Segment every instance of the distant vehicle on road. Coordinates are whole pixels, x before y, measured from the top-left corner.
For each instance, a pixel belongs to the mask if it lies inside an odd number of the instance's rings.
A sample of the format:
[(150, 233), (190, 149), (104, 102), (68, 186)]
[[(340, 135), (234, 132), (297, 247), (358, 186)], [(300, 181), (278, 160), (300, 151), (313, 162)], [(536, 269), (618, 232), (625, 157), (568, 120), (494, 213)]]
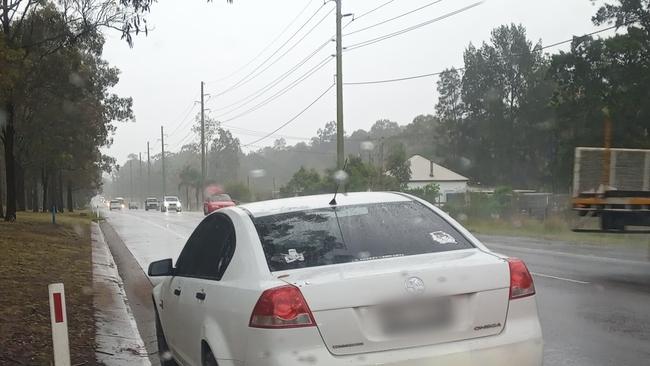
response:
[(134, 201), (130, 201), (128, 205), (129, 210), (136, 209), (136, 211), (139, 207), (138, 203)]
[(433, 205), (414, 197), (396, 193), (366, 193), (342, 194), (330, 203), (332, 195), (300, 197), (253, 203), (225, 208), (204, 218), (189, 238), (174, 267), (171, 259), (150, 263), (148, 275), (165, 277), (153, 290), (158, 345), (162, 365), (208, 365), (227, 364), (285, 366), (312, 363), (329, 366), (402, 365), (541, 365), (543, 348), (533, 280), (523, 261), (493, 253), (459, 224)]
[(118, 199), (114, 199), (109, 202), (109, 210), (122, 210), (124, 207), (124, 202)]
[(177, 212), (181, 212), (182, 211), (182, 207), (181, 202), (177, 196), (165, 196), (162, 203), (161, 207), (161, 211), (164, 212), (170, 211), (172, 210)]
[(213, 212), (222, 208), (227, 207), (235, 206), (236, 204), (228, 194), (215, 194), (206, 198), (206, 199), (203, 205), (203, 209), (205, 216)]
[(154, 197), (149, 197), (147, 198), (146, 198), (144, 206), (146, 211), (151, 210), (156, 210), (156, 211), (160, 209), (160, 203), (158, 199)]

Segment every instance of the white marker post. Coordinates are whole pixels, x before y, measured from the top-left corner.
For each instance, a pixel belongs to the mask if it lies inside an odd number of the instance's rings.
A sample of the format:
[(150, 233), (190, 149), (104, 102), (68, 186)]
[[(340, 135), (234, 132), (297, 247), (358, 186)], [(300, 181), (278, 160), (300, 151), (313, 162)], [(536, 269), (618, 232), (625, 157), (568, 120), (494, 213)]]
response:
[(53, 349), (54, 357), (54, 366), (70, 366), (70, 356), (65, 298), (64, 287), (62, 283), (49, 284), (48, 286), (52, 332)]

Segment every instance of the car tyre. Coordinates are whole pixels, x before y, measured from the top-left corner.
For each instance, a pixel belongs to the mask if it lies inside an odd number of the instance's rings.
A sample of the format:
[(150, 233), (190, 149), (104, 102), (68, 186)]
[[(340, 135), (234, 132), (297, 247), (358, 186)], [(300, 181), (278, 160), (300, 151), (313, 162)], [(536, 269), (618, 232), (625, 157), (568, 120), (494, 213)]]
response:
[(155, 319), (156, 333), (158, 348), (158, 354), (160, 361), (161, 366), (179, 366), (176, 362), (171, 356), (171, 352), (166, 341), (163, 331), (161, 323), (159, 317), (157, 309), (155, 312)]

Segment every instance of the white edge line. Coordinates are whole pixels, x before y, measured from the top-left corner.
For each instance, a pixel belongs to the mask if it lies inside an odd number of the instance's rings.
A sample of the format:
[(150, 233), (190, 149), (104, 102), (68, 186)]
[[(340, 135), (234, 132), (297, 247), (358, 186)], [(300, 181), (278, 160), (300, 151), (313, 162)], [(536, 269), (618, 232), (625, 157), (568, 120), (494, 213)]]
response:
[(564, 281), (581, 284), (590, 284), (590, 282), (588, 282), (572, 279), (560, 277), (544, 274), (533, 272), (531, 272), (532, 275), (541, 277), (554, 279)]

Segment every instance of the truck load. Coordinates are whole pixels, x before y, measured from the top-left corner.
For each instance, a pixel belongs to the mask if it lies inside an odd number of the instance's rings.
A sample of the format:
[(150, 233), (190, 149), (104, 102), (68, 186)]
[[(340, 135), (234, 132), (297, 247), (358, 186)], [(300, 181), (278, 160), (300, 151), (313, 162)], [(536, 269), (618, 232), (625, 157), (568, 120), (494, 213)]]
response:
[[(572, 208), (581, 216), (596, 217), (600, 218), (600, 230), (595, 231), (616, 232), (648, 232), (630, 229), (630, 227), (637, 227), (650, 226), (650, 150), (638, 149), (604, 148), (578, 147), (575, 151)], [(573, 231), (594, 231), (575, 227)]]

